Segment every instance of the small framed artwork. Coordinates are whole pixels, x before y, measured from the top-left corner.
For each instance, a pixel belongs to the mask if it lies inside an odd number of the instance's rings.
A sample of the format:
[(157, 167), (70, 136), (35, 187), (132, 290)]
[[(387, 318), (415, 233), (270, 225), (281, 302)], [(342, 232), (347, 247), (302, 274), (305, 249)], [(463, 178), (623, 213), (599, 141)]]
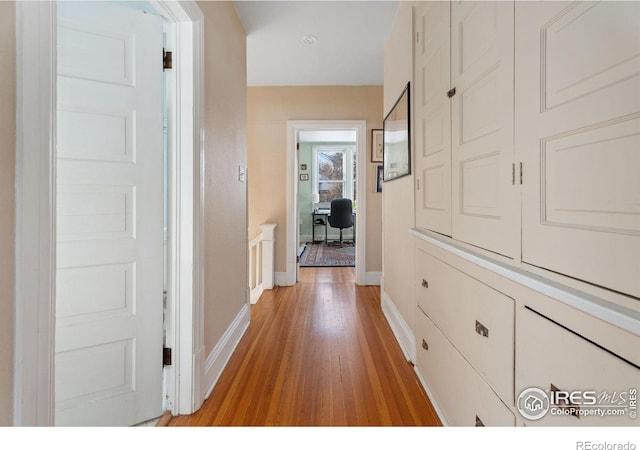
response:
[(371, 158), (371, 162), (383, 162), (384, 148), (384, 141), (383, 130), (379, 129), (373, 129), (372, 132), (371, 143), (372, 149)]
[(377, 166), (376, 185), (376, 192), (382, 192), (382, 188), (384, 169), (383, 171), (384, 166), (383, 165), (379, 165)]
[(301, 164), (300, 169), (300, 170), (305, 171), (307, 170), (307, 164)]
[(299, 178), (301, 182), (302, 181), (309, 181), (309, 174), (300, 174)]

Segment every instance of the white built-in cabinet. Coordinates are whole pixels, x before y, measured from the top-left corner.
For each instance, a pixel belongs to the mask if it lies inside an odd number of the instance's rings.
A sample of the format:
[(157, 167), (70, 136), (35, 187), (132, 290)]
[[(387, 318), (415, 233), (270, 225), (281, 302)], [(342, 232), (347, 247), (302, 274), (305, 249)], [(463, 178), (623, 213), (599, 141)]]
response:
[(514, 94), (513, 82), (514, 2), (451, 2), (451, 83), (456, 92), (451, 98), (452, 162), (452, 234), (454, 238), (509, 257), (514, 257), (516, 251), (515, 232), (518, 191), (513, 185), (512, 169), (514, 160), (513, 145), (514, 120), (513, 116)]
[(525, 388), (623, 391), (640, 385), (640, 106), (640, 2), (415, 2), (414, 85), (415, 228), (414, 233), (416, 369), (443, 419), (451, 425), (639, 425), (627, 416), (601, 418), (576, 415), (527, 420), (517, 411), (518, 394)]
[(524, 163), (522, 257), (524, 262), (640, 298), (640, 2), (631, 2), (521, 3), (516, 4), (516, 125), (515, 144)]
[(416, 198), (416, 226), (451, 236), (456, 239), (510, 257), (516, 256), (519, 207), (519, 189), (515, 188), (513, 139), (514, 123), (513, 107), (514, 103), (513, 66), (514, 49), (514, 4), (510, 2), (427, 2), (416, 5), (415, 18), (417, 31), (415, 53), (416, 104), (415, 110)]
[[(587, 296), (583, 297), (554, 283), (547, 284), (521, 270), (512, 270), (485, 257), (469, 252), (434, 233), (426, 234), (414, 229), (414, 251), (415, 265), (414, 284), (416, 304), (415, 323), (416, 352), (415, 364), (416, 370), (444, 423), (456, 426), (640, 426), (637, 402), (633, 410), (630, 402), (633, 388), (637, 397), (640, 380), (640, 315), (632, 312), (623, 317), (621, 308), (612, 307)], [(559, 415), (550, 413), (538, 420), (529, 420), (521, 415), (518, 409), (519, 394), (532, 386), (548, 392), (558, 389), (565, 391), (595, 391), (598, 396), (615, 394), (615, 404), (627, 409), (623, 415), (594, 416), (584, 412), (587, 406), (574, 398), (575, 404), (562, 404), (561, 407), (576, 407), (576, 414)]]
[(415, 48), (415, 73), (414, 142), (416, 190), (416, 222), (434, 231), (451, 237), (451, 103), (446, 93), (450, 88), (450, 7), (448, 2), (424, 2), (415, 7), (415, 19), (417, 42)]
[(640, 297), (640, 51), (640, 2), (457, 2), (418, 2), (415, 7), (416, 40), (414, 58), (416, 94), (414, 113), (416, 227), (437, 232), (454, 239), (523, 263), (631, 296)]

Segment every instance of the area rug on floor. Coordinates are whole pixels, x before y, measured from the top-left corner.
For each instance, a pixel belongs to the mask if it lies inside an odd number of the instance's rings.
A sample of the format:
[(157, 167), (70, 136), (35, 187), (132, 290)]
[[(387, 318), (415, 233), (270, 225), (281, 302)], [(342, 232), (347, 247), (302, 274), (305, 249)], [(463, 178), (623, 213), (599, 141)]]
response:
[(300, 258), (300, 267), (355, 267), (355, 246), (351, 243), (344, 243), (343, 249), (339, 245), (311, 244), (308, 243)]

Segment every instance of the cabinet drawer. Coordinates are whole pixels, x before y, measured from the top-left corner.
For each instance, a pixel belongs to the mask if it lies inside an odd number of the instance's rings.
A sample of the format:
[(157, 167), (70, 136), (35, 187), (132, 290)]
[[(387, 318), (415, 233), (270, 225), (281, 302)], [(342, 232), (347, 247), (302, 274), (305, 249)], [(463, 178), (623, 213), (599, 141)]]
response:
[[(547, 392), (558, 389), (564, 391), (594, 391), (597, 398), (604, 392), (611, 395), (614, 404), (621, 409), (629, 407), (630, 390), (640, 388), (640, 370), (631, 362), (626, 361), (555, 322), (526, 307), (518, 308), (516, 323), (517, 352), (516, 367), (516, 395), (529, 387), (536, 387)], [(551, 409), (545, 416), (537, 420), (522, 419), (527, 425), (548, 426), (640, 426), (640, 420), (631, 418), (633, 414), (627, 409), (624, 415), (603, 417), (590, 415), (590, 405), (581, 403), (589, 403), (589, 398), (583, 400), (581, 394), (577, 393), (573, 403), (578, 408), (578, 415), (553, 415), (552, 410), (558, 410), (551, 403)], [(629, 344), (640, 348), (639, 338), (630, 336)], [(610, 406), (611, 401), (596, 406)], [(561, 412), (568, 413), (567, 407)]]
[(416, 295), (418, 306), (434, 322), (501, 397), (513, 405), (514, 399), (514, 300), (416, 248)]
[(435, 400), (440, 407), (448, 424), (456, 426), (475, 426), (481, 424), (487, 426), (515, 426), (515, 417), (487, 384), (451, 344), (427, 316), (417, 309), (416, 314), (416, 334), (418, 347), (417, 368), (427, 384)]

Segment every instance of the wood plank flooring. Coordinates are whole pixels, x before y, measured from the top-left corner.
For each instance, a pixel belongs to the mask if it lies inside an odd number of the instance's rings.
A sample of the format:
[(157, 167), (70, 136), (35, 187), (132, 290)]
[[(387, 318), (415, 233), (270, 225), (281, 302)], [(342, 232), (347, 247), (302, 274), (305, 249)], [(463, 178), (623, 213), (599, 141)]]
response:
[(233, 425), (304, 426), (333, 426), (440, 425), (440, 421), (419, 382), (411, 364), (406, 361), (383, 315), (380, 305), (379, 286), (362, 287), (354, 285), (353, 268), (300, 268), (300, 282), (295, 287), (278, 287), (265, 293), (251, 311), (251, 324), (210, 396), (199, 411), (193, 415), (173, 417), (168, 426), (229, 426)]

